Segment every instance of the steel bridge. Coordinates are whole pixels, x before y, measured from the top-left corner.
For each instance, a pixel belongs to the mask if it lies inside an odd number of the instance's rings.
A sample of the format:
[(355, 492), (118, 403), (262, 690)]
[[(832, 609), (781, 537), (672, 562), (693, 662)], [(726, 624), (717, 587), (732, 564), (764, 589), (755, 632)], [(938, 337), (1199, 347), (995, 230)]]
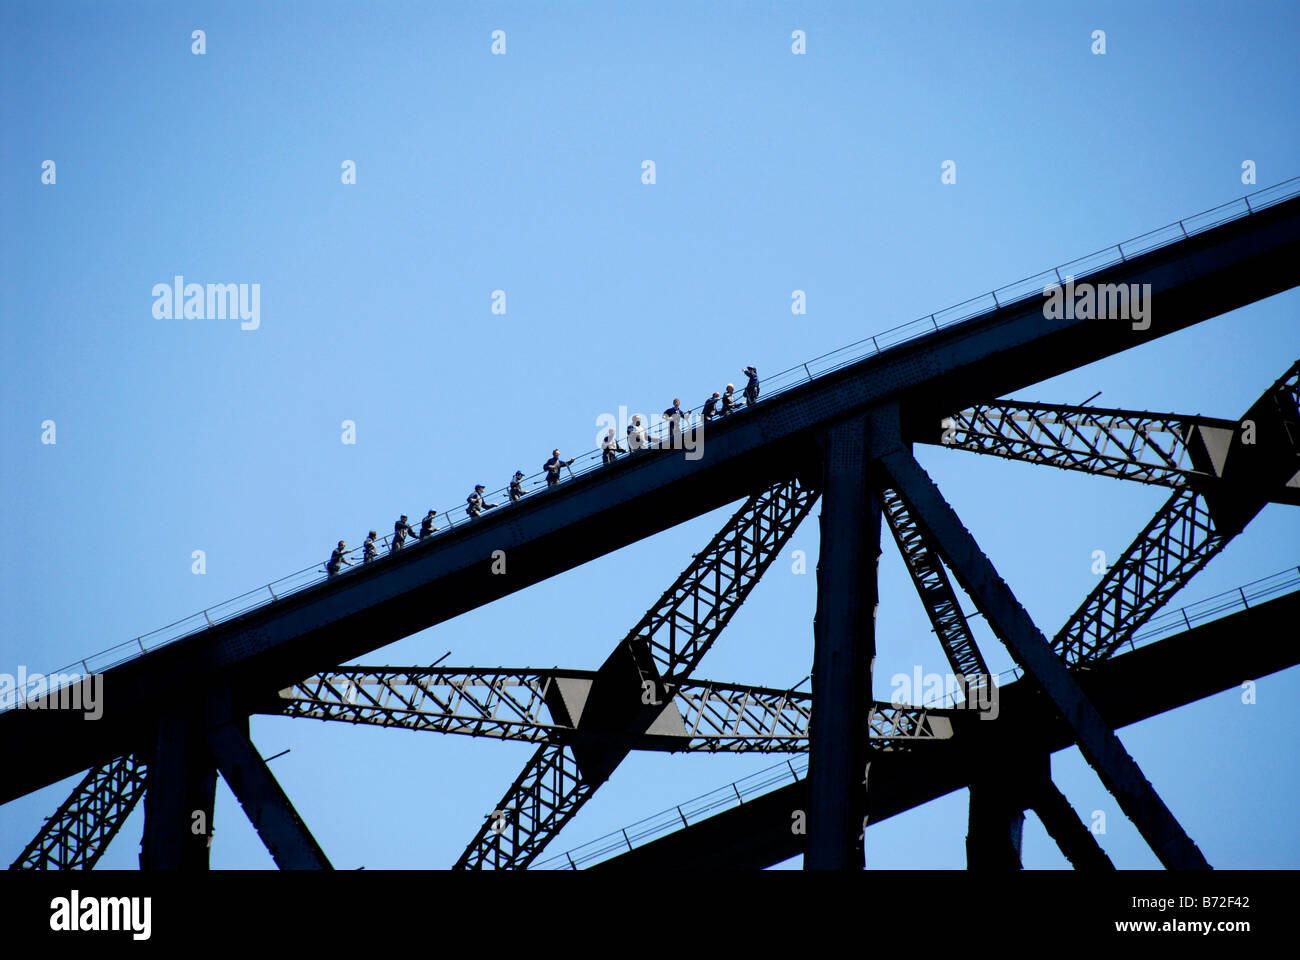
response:
[[(528, 868), (632, 750), (807, 754), (806, 775), (737, 807), (706, 817), (600, 863), (601, 870), (670, 864), (761, 868), (802, 852), (807, 869), (862, 868), (865, 826), (962, 787), (970, 788), (969, 865), (1018, 868), (1024, 810), (1033, 809), (1071, 862), (1081, 868), (1110, 869), (1111, 861), (1050, 779), (1050, 753), (1075, 745), (1166, 868), (1205, 869), (1210, 865), (1113, 732), (1117, 728), (1300, 661), (1291, 643), (1300, 596), (1293, 589), (1185, 630), (1125, 653), (1141, 629), (1270, 502), (1300, 504), (1300, 361), (1283, 368), (1250, 408), (1216, 417), (1016, 401), (1008, 394), (1300, 284), (1300, 179), (1038, 277), (966, 310), (810, 369), (748, 409), (686, 431), (709, 433), (702, 458), (664, 447), (630, 456), (332, 579), (277, 593), (223, 620), (204, 612), (202, 628), (103, 670), (102, 718), (88, 724), (78, 712), (50, 708), (51, 690), (0, 712), (0, 744), (7, 762), (0, 804), (81, 772), (86, 775), (13, 864), (14, 869), (90, 868), (143, 797), (142, 869), (206, 869), (208, 842), (190, 830), (195, 810), (211, 819), (217, 773), (224, 778), (280, 868), (329, 868), (330, 861), (248, 737), (249, 716), (269, 714), (525, 741), (537, 749), (471, 837), (455, 868)], [(911, 451), (916, 442), (1168, 488), (1168, 499), (1051, 638), (1030, 617)], [(724, 505), (741, 495), (740, 507), (594, 670), (349, 665), (374, 650)], [(811, 692), (701, 680), (700, 662), (799, 525), (821, 501)], [(999, 720), (984, 723), (973, 709), (875, 703), (870, 696), (882, 520), (897, 544), (967, 704), (1000, 696)], [(1075, 285), (1150, 285), (1151, 324), (1045, 309), (1044, 285), (1072, 280)], [(963, 611), (963, 591), (1016, 662), (1021, 679), (996, 689)], [(806, 816), (806, 831), (791, 831), (791, 810)], [(509, 555), (509, 575), (493, 570), (500, 550)]]

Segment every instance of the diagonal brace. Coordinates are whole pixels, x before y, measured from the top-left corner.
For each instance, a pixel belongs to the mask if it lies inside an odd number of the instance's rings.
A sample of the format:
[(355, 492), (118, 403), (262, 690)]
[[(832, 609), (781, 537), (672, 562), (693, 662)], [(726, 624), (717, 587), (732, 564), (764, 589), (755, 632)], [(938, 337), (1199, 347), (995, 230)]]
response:
[(1048, 833), (1056, 842), (1061, 851), (1077, 870), (1115, 870), (1115, 866), (1098, 842), (1091, 830), (1083, 823), (1067, 799), (1049, 778), (1038, 782), (1030, 798), (1030, 805)]
[(144, 794), (147, 778), (147, 766), (136, 754), (128, 754), (90, 770), (14, 862), (9, 869), (92, 869)]
[(880, 458), (879, 462), (932, 537), (941, 554), (1019, 665), (1032, 675), (1071, 728), (1082, 753), (1167, 869), (1209, 869), (1209, 865), (1119, 740), (1048, 645), (1043, 636), (948, 503), (909, 451), (900, 448)]
[(331, 869), (330, 863), (245, 732), (229, 722), (208, 731), (207, 741), (218, 768), (279, 867), (283, 869)]

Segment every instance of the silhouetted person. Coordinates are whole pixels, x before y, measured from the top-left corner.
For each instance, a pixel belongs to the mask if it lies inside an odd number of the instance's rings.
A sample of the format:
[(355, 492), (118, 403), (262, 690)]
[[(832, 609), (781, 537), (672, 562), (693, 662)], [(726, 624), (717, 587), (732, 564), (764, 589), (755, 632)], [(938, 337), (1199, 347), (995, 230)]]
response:
[(406, 515), (401, 515), (398, 521), (395, 522), (393, 538), (390, 547), (390, 554), (395, 552), (403, 547), (406, 537), (412, 535), (413, 532), (408, 524)]
[(606, 437), (602, 439), (601, 447), (602, 451), (603, 464), (608, 465), (614, 463), (617, 458), (617, 454), (625, 452), (617, 443), (614, 429), (610, 428)]
[(559, 482), (561, 469), (566, 466), (570, 466), (576, 458), (572, 458), (567, 461), (562, 460), (559, 454), (559, 450), (555, 449), (551, 458), (543, 464), (543, 468), (546, 473), (546, 481), (548, 488), (552, 487)]
[(523, 481), (524, 475), (522, 471), (516, 471), (509, 485), (509, 498), (512, 503), (516, 503), (521, 499), (525, 492), (523, 488)]
[(347, 552), (345, 541), (340, 540), (336, 548), (332, 553), (330, 558), (326, 565), (327, 576), (332, 577), (338, 574), (341, 563), (352, 567), (352, 562), (346, 559), (345, 554)]
[(680, 402), (679, 398), (674, 398), (672, 406), (663, 412), (662, 418), (668, 422), (669, 426), (668, 434), (669, 446), (675, 448), (680, 437), (680, 422), (682, 418), (688, 415), (690, 411), (683, 412), (680, 407)]
[(377, 532), (373, 530), (368, 533), (363, 545), (363, 562), (368, 563), (376, 559), (377, 555)]
[(496, 504), (486, 504), (483, 494), (486, 486), (479, 484), (475, 486), (474, 492), (467, 499), (467, 503), (466, 514), (472, 518), (476, 518), (480, 516), (484, 510), (494, 508)]
[(711, 397), (705, 401), (702, 411), (702, 418), (704, 422), (708, 422), (718, 415), (718, 406), (720, 398), (720, 393), (715, 391)]
[(756, 404), (759, 394), (759, 380), (756, 368), (752, 365), (745, 368), (742, 372), (747, 376), (748, 380), (744, 390), (744, 394), (746, 401), (749, 406)]
[(627, 428), (627, 436), (630, 453), (636, 453), (645, 449), (648, 444), (645, 431), (641, 424), (641, 419), (640, 415), (634, 415)]
[(734, 392), (734, 384), (728, 383), (723, 394), (721, 401), (721, 412), (724, 416), (734, 412), (736, 405), (736, 400)]
[(422, 540), (432, 535), (434, 522), (436, 515), (436, 511), (431, 508), (422, 520), (418, 539)]

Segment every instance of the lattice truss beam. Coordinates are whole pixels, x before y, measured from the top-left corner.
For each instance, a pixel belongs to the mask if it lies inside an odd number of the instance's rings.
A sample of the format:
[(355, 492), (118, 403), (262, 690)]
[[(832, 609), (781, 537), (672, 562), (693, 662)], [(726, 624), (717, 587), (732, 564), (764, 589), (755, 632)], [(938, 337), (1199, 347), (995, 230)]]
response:
[(635, 647), (644, 646), (653, 658), (661, 682), (677, 682), (689, 676), (817, 500), (819, 493), (794, 481), (786, 481), (750, 498), (633, 628), (623, 642)]
[(1051, 641), (1054, 651), (1071, 666), (1109, 657), (1242, 530), (1269, 500), (1282, 499), (1300, 446), (1300, 410), (1297, 403), (1300, 363), (1296, 362), (1274, 383), (1242, 418), (1266, 430), (1262, 439), (1278, 448), (1271, 457), (1253, 458), (1242, 468), (1224, 479), (1236, 481), (1226, 490), (1207, 490), (1194, 484), (1175, 491)]
[[(749, 498), (618, 645), (610, 662), (624, 654), (637, 675), (624, 678), (671, 690), (686, 680), (814, 504), (819, 492), (792, 480), (780, 482)], [(456, 862), (456, 868), (523, 868), (533, 860), (626, 755), (627, 747), (587, 758), (590, 768), (585, 774), (572, 746), (542, 745)], [(621, 720), (628, 735), (639, 735), (649, 727), (641, 710), (619, 711), (616, 705), (602, 727)], [(594, 681), (588, 704), (599, 697), (601, 680)]]
[(1238, 421), (1072, 406), (1008, 401), (974, 406), (944, 421), (939, 443), (952, 448), (1172, 487), (1174, 492), (1052, 640), (1053, 650), (1071, 666), (1109, 656), (1217, 554), (1270, 501), (1300, 504), (1300, 361), (1293, 364)]
[(1171, 487), (1182, 486), (1195, 476), (1217, 476), (1212, 462), (1199, 469), (1190, 452), (1199, 432), (1220, 441), (1225, 434), (1230, 437), (1238, 425), (1231, 421), (1114, 409), (1006, 400), (973, 406), (943, 420), (938, 438), (930, 436), (916, 438), (970, 452)]
[(991, 682), (987, 665), (979, 650), (943, 564), (928, 536), (898, 492), (889, 486), (881, 489), (882, 512), (893, 535), (935, 632), (954, 673), (966, 679), (965, 692), (968, 697), (975, 686), (986, 686)]
[(1071, 666), (1106, 658), (1112, 654), (1219, 552), (1232, 538), (1218, 531), (1202, 496), (1193, 490), (1175, 491), (1092, 590), (1090, 594), (1051, 641), (1052, 649)]
[(144, 793), (148, 767), (134, 755), (127, 755), (90, 770), (14, 862), (9, 869), (89, 869), (94, 867)]
[[(1300, 361), (1292, 365), (1241, 420), (1072, 405), (1033, 403), (1011, 399), (975, 405), (943, 419), (937, 432), (927, 427), (916, 432), (915, 440), (987, 455), (1169, 487), (1211, 487), (1231, 469), (1229, 461), (1246, 446), (1255, 445), (1255, 437), (1248, 439), (1243, 424), (1255, 414), (1277, 422), (1283, 428), (1276, 439), (1294, 452), (1300, 449), (1297, 416), (1297, 396), (1300, 392)], [(1300, 504), (1300, 463), (1267, 490), (1267, 499)]]
[[(566, 684), (589, 684), (594, 674), (586, 671), (376, 667), (357, 666), (311, 678), (281, 693), (280, 712), (286, 716), (560, 745), (584, 737), (620, 736), (621, 732), (580, 731), (573, 723), (552, 715), (546, 703)], [(663, 732), (650, 731), (629, 740), (636, 748), (692, 752), (805, 753), (812, 702), (811, 693), (689, 680), (672, 691), (673, 703), (665, 708), (681, 719)], [(890, 749), (905, 741), (948, 739), (953, 731), (946, 711), (876, 702), (871, 713), (869, 734), (875, 749)]]

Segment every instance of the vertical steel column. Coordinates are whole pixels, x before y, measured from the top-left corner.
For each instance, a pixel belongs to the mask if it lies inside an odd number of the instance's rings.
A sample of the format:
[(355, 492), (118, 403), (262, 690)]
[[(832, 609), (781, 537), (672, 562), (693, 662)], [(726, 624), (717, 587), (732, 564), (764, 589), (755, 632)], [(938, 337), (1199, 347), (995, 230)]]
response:
[(148, 766), (145, 800), (145, 823), (139, 864), (142, 870), (207, 870), (209, 865), (209, 849), (215, 797), (216, 767), (205, 742), (197, 716), (187, 712), (165, 715), (158, 720), (153, 755)]
[(814, 627), (815, 648), (812, 676), (813, 710), (810, 728), (808, 843), (804, 869), (862, 869), (864, 862), (862, 837), (866, 812), (865, 773), (868, 720), (871, 703), (871, 665), (874, 654), (875, 568), (879, 553), (881, 505), (866, 478), (867, 430), (863, 419), (829, 427), (819, 438), (823, 464), (823, 495), (820, 519), (821, 542), (817, 573), (818, 596)]
[(1017, 794), (1004, 780), (980, 779), (970, 785), (968, 830), (966, 845), (968, 870), (1022, 870), (1021, 852), (1024, 816)]
[[(970, 783), (968, 832), (966, 842), (968, 869), (999, 871), (1022, 869), (1021, 853), (1025, 807), (1029, 805), (1031, 787), (1044, 778), (1051, 778), (1047, 753), (1040, 756), (1001, 749), (994, 753), (986, 753), (979, 763), (979, 775)], [(1025, 755), (1033, 758), (1026, 762)]]

